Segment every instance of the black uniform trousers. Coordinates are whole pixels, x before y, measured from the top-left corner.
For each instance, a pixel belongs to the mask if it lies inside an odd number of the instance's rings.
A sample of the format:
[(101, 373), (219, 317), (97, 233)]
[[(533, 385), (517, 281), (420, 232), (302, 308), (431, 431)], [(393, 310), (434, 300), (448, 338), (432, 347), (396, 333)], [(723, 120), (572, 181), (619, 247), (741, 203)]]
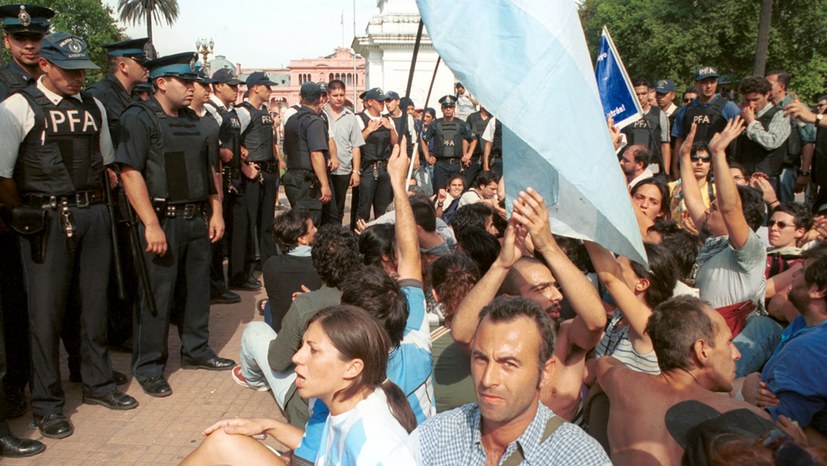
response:
[(5, 353), (8, 360), (7, 370), (2, 378), (2, 385), (6, 392), (14, 391), (21, 394), (29, 382), (30, 376), (30, 355), (27, 296), (25, 290), (22, 263), (20, 257), (20, 247), (18, 237), (11, 233), (0, 234), (0, 255), (3, 259), (3, 265), (0, 269), (0, 303), (6, 311), (1, 320), (4, 327), (5, 335), (0, 335), (5, 340)]
[[(447, 184), (449, 177), (455, 173), (460, 173), (462, 170), (461, 158), (452, 158), (448, 159), (444, 158), (438, 158), (434, 166), (434, 176), (433, 185), (435, 194), (440, 189), (447, 189)], [(470, 185), (466, 185), (467, 188)]]
[(474, 186), (474, 182), (478, 174), (483, 171), (482, 160), (482, 156), (472, 156), (470, 165), (466, 167), (463, 173), (466, 188)]
[[(386, 212), (387, 207), (393, 201), (393, 194), (389, 176), (386, 167), (387, 161), (381, 161), (377, 162), (370, 162), (361, 169), (359, 192), (358, 217), (366, 221), (370, 221), (371, 208), (373, 208), (374, 218), (377, 218)], [(374, 176), (374, 167), (376, 167), (376, 176)]]
[(492, 153), (489, 157), (489, 170), (495, 173), (501, 179), (503, 175), (503, 163), (501, 154), (495, 157)]
[(226, 288), (226, 282), (224, 278), (223, 259), (225, 255), (228, 259), (227, 277), (231, 280), (243, 281), (246, 276), (246, 256), (251, 233), (246, 201), (243, 194), (225, 193), (222, 201), (225, 226), (225, 234), (221, 241), (214, 244), (213, 261), (211, 268), (211, 281), (214, 293), (220, 284), (222, 292)]
[(322, 216), (321, 191), (320, 186), (316, 178), (315, 174), (312, 170), (296, 169), (291, 169), (287, 170), (283, 178), (285, 192), (292, 209), (301, 209), (307, 211), (315, 225), (320, 225)]
[[(347, 192), (350, 186), (351, 174), (336, 175), (334, 174), (329, 176), (332, 195), (332, 199), (322, 211), (329, 214), (323, 217), (323, 222), (337, 225), (341, 225), (344, 217), (346, 202)], [(358, 206), (357, 200), (352, 199), (351, 204), (352, 213)], [(354, 196), (359, 188), (353, 190)], [(355, 215), (351, 213), (352, 218)]]
[(60, 227), (59, 212), (46, 209), (48, 238), (43, 264), (32, 261), (30, 238), (21, 237), (21, 253), (28, 293), (30, 338), (32, 353), (32, 413), (39, 416), (61, 413), (65, 399), (61, 384), (59, 364), (59, 342), (68, 299), (78, 300), (72, 304), (79, 309), (81, 372), (85, 392), (95, 395), (104, 395), (115, 389), (106, 342), (107, 324), (107, 291), (111, 253), (111, 239), (108, 212), (104, 204), (95, 204), (85, 208), (70, 207), (76, 229), (72, 237), (68, 239)]
[(269, 257), (278, 254), (273, 234), (273, 223), (275, 216), (275, 208), (279, 184), (278, 173), (267, 173), (262, 170), (261, 175), (263, 181), (251, 180), (244, 177), (245, 189), (244, 199), (246, 200), (249, 219), (250, 230), (254, 236), (258, 238), (259, 254), (262, 267)]
[[(5, 329), (3, 325), (5, 316), (4, 315), (2, 301), (3, 296), (0, 292), (0, 379), (5, 379), (7, 373), (6, 354), (10, 352), (6, 350)], [(0, 438), (8, 436), (11, 434), (10, 429), (5, 417), (6, 408), (5, 397), (2, 384), (0, 384)]]
[[(190, 219), (180, 217), (160, 219), (167, 243), (167, 252), (163, 257), (144, 251), (145, 260), (158, 315), (152, 316), (147, 305), (146, 294), (142, 293), (140, 313), (135, 323), (132, 370), (135, 377), (141, 382), (155, 376), (162, 375), (168, 358), (167, 344), (170, 320), (177, 284), (180, 277), (185, 295), (179, 313), (178, 331), (181, 342), (181, 352), (182, 364), (194, 363), (214, 358), (215, 354), (209, 346), (209, 314), (210, 310), (209, 277), (211, 250), (207, 226), (204, 217), (198, 215)], [(146, 248), (145, 227), (141, 225), (139, 231), (143, 247)]]

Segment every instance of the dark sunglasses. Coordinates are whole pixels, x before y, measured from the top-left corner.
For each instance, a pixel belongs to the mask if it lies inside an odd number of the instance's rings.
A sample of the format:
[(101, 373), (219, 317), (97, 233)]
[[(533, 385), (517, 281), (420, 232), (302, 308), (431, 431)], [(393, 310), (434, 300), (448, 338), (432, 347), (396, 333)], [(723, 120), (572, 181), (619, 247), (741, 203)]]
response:
[(695, 155), (691, 155), (689, 159), (693, 162), (703, 161), (702, 162), (708, 163), (711, 161), (711, 157), (706, 157)]
[(787, 223), (783, 221), (779, 221), (771, 220), (768, 223), (768, 227), (772, 228), (770, 227), (777, 225), (779, 229), (783, 229), (789, 226), (795, 226), (794, 223)]
[(688, 103), (692, 101), (692, 99), (687, 98), (683, 98), (682, 101), (684, 103)]

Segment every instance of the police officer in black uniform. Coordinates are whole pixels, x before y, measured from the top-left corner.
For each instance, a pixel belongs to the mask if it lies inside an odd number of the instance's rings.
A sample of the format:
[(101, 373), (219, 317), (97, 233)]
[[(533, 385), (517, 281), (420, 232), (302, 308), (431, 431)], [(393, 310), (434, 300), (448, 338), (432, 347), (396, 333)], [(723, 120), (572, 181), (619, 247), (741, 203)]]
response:
[(169, 396), (172, 391), (163, 374), (168, 355), (167, 340), (175, 286), (180, 272), (185, 279), (186, 295), (178, 328), (181, 339), (181, 360), (183, 368), (202, 368), (212, 370), (230, 370), (235, 361), (218, 357), (209, 345), (209, 273), (211, 254), (210, 244), (218, 241), (223, 234), (224, 226), (220, 198), (214, 175), (218, 160), (210, 160), (207, 138), (194, 112), (187, 107), (193, 97), (193, 89), (195, 53), (185, 52), (146, 62), (156, 89), (154, 96), (145, 102), (135, 103), (122, 114), (120, 143), (117, 149), (116, 162), (120, 165), (122, 181), (130, 202), (141, 222), (140, 230), (151, 290), (154, 295), (157, 313), (152, 314), (145, 293), (142, 298), (141, 312), (135, 326), (133, 361), (133, 374), (147, 394), (157, 397)]
[[(251, 179), (245, 176), (245, 198), (251, 226), (254, 230), (253, 235), (258, 241), (260, 264), (264, 264), (268, 258), (277, 252), (272, 227), (278, 190), (279, 174), (279, 166), (274, 147), (273, 119), (266, 105), (272, 92), (271, 86), (276, 85), (263, 72), (254, 72), (249, 75), (246, 81), (249, 97), (235, 107), (242, 126), (241, 142), (242, 154), (246, 153), (246, 163), (255, 169), (256, 175)], [(229, 283), (230, 289), (250, 290), (254, 291), (261, 288), (260, 282), (252, 277), (252, 266), (246, 277), (231, 276)]]
[(481, 105), (479, 110), (470, 114), (466, 120), (466, 123), (475, 139), (469, 144), (469, 152), (471, 152), (471, 165), (466, 169), (464, 174), (466, 182), (466, 186), (471, 186), (476, 178), (477, 174), (483, 170), (483, 161), (484, 143), (482, 136), (491, 118), (491, 114)]
[(84, 403), (103, 405), (112, 409), (131, 409), (137, 407), (137, 400), (116, 390), (105, 340), (108, 280), (111, 245), (108, 210), (103, 203), (103, 169), (112, 160), (113, 150), (103, 105), (87, 93), (81, 92), (86, 70), (98, 68), (88, 59), (85, 41), (65, 33), (54, 33), (44, 38), (41, 45), (39, 64), (44, 73), (35, 86), (30, 86), (8, 98), (0, 107), (0, 185), (5, 203), (19, 206), (13, 211), (12, 226), (21, 236), (21, 252), (29, 293), (29, 314), (32, 351), (32, 407), (35, 423), (44, 437), (62, 438), (72, 434), (73, 428), (62, 412), (64, 397), (60, 381), (58, 338), (68, 297), (75, 291), (80, 298), (81, 358)]
[[(0, 227), (0, 257), (8, 258), (0, 269), (0, 295), (7, 311), (4, 315), (7, 351), (7, 372), (2, 382), (5, 390), (7, 417), (12, 418), (23, 415), (28, 408), (24, 392), (30, 378), (30, 355), (27, 307), (27, 300), (23, 278), (22, 264), (19, 259), (19, 245), (17, 237), (8, 228), (4, 233)], [(33, 5), (11, 4), (0, 7), (5, 40), (11, 53), (12, 61), (0, 67), (0, 101), (4, 100), (10, 93), (32, 84), (41, 73), (38, 63), (40, 42), (49, 29), (49, 20), (55, 13), (50, 9)]]
[(480, 139), (484, 143), (483, 156), (483, 170), (489, 170), (497, 174), (498, 178), (502, 179), (503, 173), (502, 150), (502, 122), (498, 119), (493, 117), (488, 120), (486, 128)]
[[(226, 254), (228, 261), (228, 278), (236, 277), (236, 282), (244, 283), (247, 279), (246, 256), (250, 237), (249, 218), (244, 192), (246, 187), (242, 171), (253, 169), (241, 162), (241, 124), (236, 110), (233, 106), (238, 96), (240, 81), (231, 69), (223, 68), (214, 72), (211, 79), (213, 92), (204, 108), (211, 113), (221, 117), (219, 158), (222, 166), (223, 212), (225, 224), (225, 234), (222, 241), (226, 247), (215, 247), (211, 272), (213, 277), (218, 273), (223, 274), (223, 259)], [(211, 303), (233, 304), (240, 301), (240, 296), (229, 290), (211, 290)]]
[(641, 118), (626, 126), (621, 130), (627, 137), (627, 147), (634, 145), (641, 145), (645, 147), (652, 153), (656, 155), (657, 160), (652, 161), (660, 167), (660, 173), (664, 173), (671, 168), (671, 150), (669, 144), (669, 124), (667, 115), (656, 105), (650, 105), (648, 97), (652, 88), (648, 81), (641, 79), (637, 79), (632, 83), (643, 113)]
[(675, 140), (675, 147), (679, 149), (694, 122), (697, 126), (694, 145), (698, 146), (709, 142), (716, 132), (722, 131), (727, 121), (739, 115), (741, 110), (732, 102), (717, 92), (719, 73), (715, 67), (706, 66), (698, 69), (694, 75), (695, 86), (699, 91), (698, 97), (693, 101), (679, 109), (676, 113), (671, 135)]
[(358, 218), (369, 221), (372, 207), (375, 219), (384, 214), (393, 197), (390, 181), (387, 171), (387, 161), (391, 153), (392, 147), (398, 143), (399, 137), (395, 126), (389, 117), (382, 114), (386, 97), (380, 88), (372, 88), (363, 93), (364, 111), (358, 114), (361, 129), (365, 144), (362, 148), (360, 174)]
[(318, 83), (306, 82), (300, 88), (301, 107), (298, 112), (287, 120), (284, 130), (284, 150), (287, 160), (287, 170), (283, 179), (286, 193), (292, 209), (303, 209), (309, 212), (314, 224), (320, 224), (322, 212), (322, 205), (330, 202), (332, 194), (327, 173), (327, 158), (329, 157), (328, 132), (320, 115), (322, 89)]
[[(456, 97), (452, 95), (447, 95), (439, 99), (444, 117), (436, 120), (430, 125), (424, 137), (426, 141), (434, 140), (433, 150), (436, 161), (434, 168), (434, 192), (446, 188), (448, 178), (454, 173), (463, 172), (471, 164), (471, 155), (469, 149), (473, 136), (469, 129), (464, 121), (454, 116), (456, 104)], [(431, 157), (426, 145), (423, 145), (426, 157)], [(466, 186), (471, 184), (466, 180)]]

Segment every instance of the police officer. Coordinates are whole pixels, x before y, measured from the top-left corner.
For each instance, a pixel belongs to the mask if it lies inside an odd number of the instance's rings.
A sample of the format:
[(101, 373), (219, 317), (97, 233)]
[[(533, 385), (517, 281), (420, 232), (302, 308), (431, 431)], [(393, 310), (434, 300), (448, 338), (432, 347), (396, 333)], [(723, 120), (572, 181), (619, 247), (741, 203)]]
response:
[[(11, 418), (21, 416), (27, 411), (27, 402), (24, 392), (31, 375), (27, 304), (18, 239), (8, 228), (0, 228), (0, 257), (5, 257), (4, 266), (0, 268), (0, 293), (8, 311), (4, 314), (6, 354), (8, 365), (6, 374), (2, 381), (5, 392), (7, 415)], [(50, 26), (49, 20), (55, 13), (50, 9), (33, 5), (11, 4), (0, 7), (5, 43), (11, 54), (12, 61), (0, 67), (0, 101), (4, 100), (9, 94), (35, 82), (35, 78), (41, 74), (38, 61), (40, 43)]]
[(378, 217), (384, 214), (393, 197), (390, 181), (386, 168), (388, 159), (391, 153), (392, 146), (398, 143), (399, 137), (395, 126), (389, 117), (381, 114), (385, 107), (385, 101), (386, 97), (380, 88), (373, 88), (363, 92), (364, 112), (358, 113), (360, 126), (365, 144), (362, 148), (361, 172), (360, 176), (358, 218), (366, 221), (370, 219), (372, 207), (374, 217)]
[(50, 27), (49, 19), (54, 16), (54, 11), (48, 8), (36, 5), (14, 4), (0, 6), (0, 16), (2, 20), (5, 46), (11, 51), (12, 61), (0, 67), (0, 101), (6, 98), (10, 93), (34, 83), (36, 78), (42, 74), (38, 64), (38, 53), (41, 41), (48, 32)]
[[(137, 407), (137, 400), (116, 390), (106, 344), (106, 287), (108, 282), (111, 242), (108, 211), (103, 203), (103, 169), (112, 159), (113, 151), (103, 104), (81, 90), (87, 69), (98, 68), (89, 60), (85, 41), (66, 33), (55, 33), (43, 38), (39, 61), (43, 75), (37, 83), (8, 98), (0, 107), (0, 181), (4, 198), (20, 205), (13, 214), (12, 226), (21, 235), (21, 253), (29, 290), (29, 315), (32, 350), (32, 407), (35, 423), (44, 437), (62, 438), (72, 434), (73, 428), (62, 412), (64, 397), (61, 387), (57, 343), (68, 297), (75, 291), (80, 297), (81, 353), (84, 403), (103, 405), (112, 409), (131, 409)], [(22, 196), (14, 200), (17, 191)]]
[[(248, 96), (236, 109), (241, 125), (241, 147), (242, 159), (254, 169), (255, 175), (252, 179), (245, 176), (245, 198), (253, 236), (257, 238), (261, 266), (271, 256), (277, 253), (272, 227), (278, 190), (279, 164), (275, 154), (272, 117), (266, 105), (272, 92), (271, 86), (276, 85), (262, 72), (254, 72), (249, 75), (246, 81)], [(231, 276), (228, 284), (231, 289), (256, 291), (261, 288), (260, 282), (252, 277), (252, 266), (246, 276)]]
[[(424, 137), (426, 141), (434, 140), (433, 150), (436, 161), (434, 168), (434, 190), (445, 189), (448, 178), (454, 173), (464, 172), (471, 162), (471, 154), (469, 149), (473, 136), (464, 121), (454, 116), (454, 112), (456, 105), (456, 98), (452, 95), (447, 95), (439, 99), (444, 117), (434, 121), (429, 127)], [(423, 145), (426, 158), (430, 157), (427, 145)], [(470, 186), (472, 180), (466, 180), (466, 186)]]
[(643, 114), (641, 118), (626, 126), (621, 130), (626, 135), (629, 146), (637, 144), (646, 147), (652, 153), (657, 155), (658, 160), (652, 161), (659, 166), (660, 173), (669, 172), (671, 165), (671, 154), (668, 117), (658, 106), (650, 105), (649, 94), (652, 89), (648, 81), (641, 79), (636, 79), (633, 83), (633, 87), (638, 99)]
[(492, 116), (489, 120), (485, 130), (480, 138), (484, 144), (483, 155), (483, 170), (489, 170), (497, 174), (498, 178), (502, 178), (503, 173), (502, 152), (502, 123), (497, 118)]
[(220, 198), (214, 177), (217, 160), (210, 160), (207, 137), (195, 113), (186, 106), (193, 100), (193, 89), (195, 53), (185, 52), (146, 62), (156, 90), (152, 99), (129, 106), (121, 118), (121, 142), (117, 148), (116, 161), (120, 166), (122, 181), (129, 200), (141, 222), (140, 229), (145, 260), (157, 312), (152, 314), (144, 293), (139, 318), (135, 326), (132, 372), (147, 394), (156, 397), (169, 396), (172, 391), (163, 374), (167, 359), (167, 340), (175, 286), (181, 272), (186, 286), (182, 315), (178, 327), (181, 338), (181, 362), (184, 369), (230, 370), (235, 361), (218, 357), (209, 345), (209, 271), (211, 256), (210, 244), (218, 241), (223, 234), (224, 227)]
[(484, 143), (482, 136), (488, 124), (491, 119), (491, 115), (484, 106), (480, 106), (480, 109), (470, 114), (466, 120), (466, 123), (474, 138), (474, 139), (469, 145), (469, 152), (471, 152), (471, 163), (465, 172), (465, 180), (469, 182), (468, 186), (472, 184), (481, 170), (483, 170), (483, 161)]
[[(247, 271), (245, 263), (250, 234), (247, 207), (244, 195), (245, 187), (242, 170), (252, 173), (252, 168), (241, 162), (241, 123), (233, 105), (237, 100), (240, 81), (231, 69), (223, 68), (214, 72), (211, 79), (213, 92), (204, 106), (207, 111), (221, 119), (219, 134), (220, 145), (219, 156), (222, 166), (223, 212), (225, 224), (224, 248), (217, 247), (213, 255), (211, 276), (215, 276), (218, 270), (223, 275), (223, 259), (225, 252), (228, 259), (228, 277), (242, 283), (247, 280)], [(220, 293), (216, 290), (211, 296), (211, 303), (231, 304), (240, 301), (240, 296), (228, 289)]]
[[(675, 141), (675, 148), (680, 148), (693, 123), (697, 125), (695, 140), (695, 145), (707, 144), (716, 132), (720, 132), (724, 127), (727, 121), (739, 115), (740, 111), (737, 105), (717, 93), (719, 73), (715, 67), (706, 66), (697, 70), (694, 77), (695, 85), (699, 91), (698, 97), (690, 103), (680, 108), (677, 112), (671, 134)], [(677, 164), (673, 162), (673, 168)]]
[(327, 173), (327, 160), (329, 148), (328, 132), (320, 115), (322, 90), (318, 83), (308, 82), (300, 87), (301, 109), (285, 123), (284, 150), (287, 157), (287, 171), (284, 176), (285, 191), (292, 209), (307, 209), (315, 225), (320, 222), (322, 205), (331, 201), (332, 194)]

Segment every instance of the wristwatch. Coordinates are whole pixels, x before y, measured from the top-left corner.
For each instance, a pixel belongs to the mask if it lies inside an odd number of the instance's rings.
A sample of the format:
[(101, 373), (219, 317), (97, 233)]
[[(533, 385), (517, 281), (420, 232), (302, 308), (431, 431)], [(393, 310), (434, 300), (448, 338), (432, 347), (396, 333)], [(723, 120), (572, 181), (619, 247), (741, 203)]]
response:
[(814, 124), (815, 126), (819, 126), (821, 122), (824, 117), (824, 114), (820, 113), (816, 115)]

